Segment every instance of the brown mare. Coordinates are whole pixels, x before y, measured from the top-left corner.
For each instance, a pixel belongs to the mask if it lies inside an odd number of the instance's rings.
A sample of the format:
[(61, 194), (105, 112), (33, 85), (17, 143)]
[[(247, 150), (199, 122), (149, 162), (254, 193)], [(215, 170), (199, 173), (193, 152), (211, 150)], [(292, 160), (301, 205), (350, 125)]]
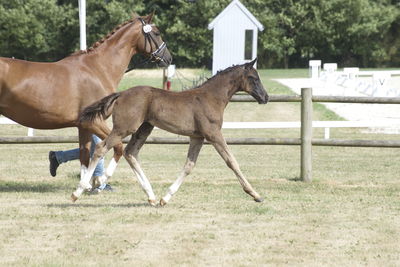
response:
[(132, 133), (131, 138), (124, 151), (124, 156), (136, 174), (140, 184), (148, 196), (148, 200), (151, 205), (156, 205), (155, 195), (149, 182), (141, 168), (138, 159), (138, 152), (155, 126), (173, 133), (190, 137), (190, 144), (186, 163), (177, 179), (169, 188), (168, 192), (159, 202), (164, 206), (177, 191), (182, 183), (184, 178), (190, 173), (194, 166), (201, 148), (205, 139), (212, 144), (229, 167), (233, 170), (244, 190), (258, 202), (263, 200), (246, 179), (243, 175), (234, 157), (229, 150), (221, 131), (224, 110), (232, 96), (239, 91), (243, 91), (251, 95), (261, 104), (267, 103), (268, 96), (259, 78), (257, 71), (253, 67), (256, 60), (249, 63), (231, 67), (219, 73), (199, 87), (191, 90), (180, 92), (172, 92), (145, 86), (138, 86), (123, 92), (110, 95), (86, 108), (80, 116), (81, 123), (95, 124), (107, 118), (112, 114), (113, 120), (113, 128), (109, 136), (97, 145), (85, 177), (71, 197), (74, 201), (80, 196), (80, 192), (90, 187), (89, 180), (99, 159), (108, 151), (117, 144), (125, 137)]
[[(150, 55), (151, 59), (158, 62), (162, 66), (167, 66), (171, 61), (171, 56), (160, 36), (159, 30), (151, 23), (153, 14), (143, 17), (135, 16), (130, 20), (118, 26), (107, 36), (87, 50), (77, 52), (59, 61), (48, 63), (31, 62), (8, 58), (0, 58), (0, 114), (5, 116), (25, 126), (40, 129), (55, 129), (67, 127), (78, 127), (79, 133), (81, 172), (82, 179), (89, 163), (89, 153), (92, 131), (102, 139), (109, 135), (110, 130), (104, 122), (97, 124), (97, 129), (89, 129), (82, 126), (77, 119), (80, 113), (85, 107), (115, 91), (133, 55), (139, 53)], [(122, 153), (122, 144), (115, 144), (114, 155), (106, 171), (106, 176), (111, 176)]]

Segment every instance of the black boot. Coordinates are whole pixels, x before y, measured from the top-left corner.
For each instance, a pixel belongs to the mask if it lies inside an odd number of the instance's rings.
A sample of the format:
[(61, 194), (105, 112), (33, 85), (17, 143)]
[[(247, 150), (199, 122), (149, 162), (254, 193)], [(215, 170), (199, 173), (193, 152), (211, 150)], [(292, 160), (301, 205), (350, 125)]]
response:
[(50, 151), (49, 154), (49, 160), (50, 164), (49, 166), (50, 174), (54, 177), (56, 176), (56, 172), (58, 167), (60, 164), (58, 162), (54, 151)]

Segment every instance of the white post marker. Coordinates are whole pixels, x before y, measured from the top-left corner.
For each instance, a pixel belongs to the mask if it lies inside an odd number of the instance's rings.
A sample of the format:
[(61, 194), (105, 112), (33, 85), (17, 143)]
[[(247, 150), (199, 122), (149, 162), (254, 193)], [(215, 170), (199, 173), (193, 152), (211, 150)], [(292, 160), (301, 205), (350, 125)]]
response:
[(321, 66), (321, 60), (310, 60), (309, 63), (309, 72), (311, 79), (318, 79), (319, 77)]
[(343, 71), (347, 77), (351, 80), (355, 80), (356, 79), (359, 72), (359, 68), (357, 67), (346, 67), (348, 68), (343, 68)]
[(375, 88), (376, 88), (375, 92), (373, 96), (381, 97), (385, 97), (388, 96), (389, 91), (386, 85), (387, 85), (391, 77), (390, 73), (384, 72), (375, 72), (373, 75), (373, 83)]
[(80, 49), (82, 50), (86, 50), (87, 46), (86, 45), (86, 0), (78, 0), (79, 6), (79, 13), (80, 31)]
[(336, 77), (337, 63), (324, 63), (323, 66), (323, 68), (326, 74), (327, 80), (327, 82), (333, 83), (336, 79)]
[(169, 65), (167, 69), (167, 76), (170, 80), (175, 74), (175, 72), (176, 66), (174, 65)]

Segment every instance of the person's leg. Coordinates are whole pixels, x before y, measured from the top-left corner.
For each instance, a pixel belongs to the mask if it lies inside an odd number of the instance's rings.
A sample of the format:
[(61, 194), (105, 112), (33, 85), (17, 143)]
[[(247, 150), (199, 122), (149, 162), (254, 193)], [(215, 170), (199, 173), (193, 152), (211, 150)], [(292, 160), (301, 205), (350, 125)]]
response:
[(59, 164), (67, 162), (73, 160), (79, 159), (79, 148), (77, 148), (75, 149), (68, 150), (62, 151), (56, 151), (55, 154), (57, 160)]
[(57, 169), (61, 163), (64, 163), (73, 160), (79, 159), (79, 148), (75, 149), (74, 149), (63, 151), (50, 151), (49, 154), (50, 168), (49, 166), (50, 172), (50, 174), (55, 178)]
[[(49, 154), (50, 168), (50, 172), (53, 177), (56, 176), (56, 171), (59, 165), (66, 162), (79, 159), (79, 148), (75, 148), (77, 149), (73, 149), (64, 151), (50, 151)], [(104, 173), (104, 159), (101, 159), (95, 169), (93, 176), (101, 177)], [(92, 135), (92, 142), (91, 146), (90, 155), (92, 157), (95, 147), (97, 143), (101, 142), (101, 139), (95, 135)]]
[[(104, 171), (104, 158), (101, 158), (96, 166), (96, 167), (92, 176), (93, 178), (93, 185), (94, 191), (93, 189), (92, 193), (97, 193), (103, 190), (109, 191), (113, 191), (113, 188), (108, 184), (104, 182), (108, 179), (106, 178)], [(96, 145), (102, 141), (100, 138), (95, 135), (92, 135), (92, 143), (90, 153), (91, 158), (92, 158)]]
[[(94, 171), (93, 176), (102, 176), (104, 173), (104, 158), (101, 158)], [(92, 135), (92, 142), (90, 152), (90, 157), (92, 158), (95, 148), (96, 145), (100, 142), (101, 142), (101, 139), (95, 135)]]

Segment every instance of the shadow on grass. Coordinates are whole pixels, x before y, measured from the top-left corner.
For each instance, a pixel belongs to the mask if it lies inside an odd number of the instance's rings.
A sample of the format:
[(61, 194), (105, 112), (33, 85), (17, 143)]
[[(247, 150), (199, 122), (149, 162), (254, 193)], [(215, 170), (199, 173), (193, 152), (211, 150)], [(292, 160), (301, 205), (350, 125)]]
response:
[(59, 185), (47, 183), (33, 183), (23, 182), (25, 183), (19, 182), (11, 182), (7, 181), (9, 182), (0, 182), (0, 192), (36, 192), (40, 193), (49, 192), (53, 192), (64, 188)]
[(59, 208), (63, 209), (70, 208), (101, 208), (105, 207), (122, 208), (136, 208), (141, 207), (158, 208), (162, 206), (160, 206), (152, 207), (150, 204), (146, 203), (140, 203), (110, 204), (90, 204), (86, 203), (82, 204), (76, 203), (66, 203), (62, 204), (51, 204), (45, 205), (49, 208)]
[(293, 178), (289, 178), (286, 180), (293, 182), (303, 182), (302, 178), (300, 177), (295, 177)]

